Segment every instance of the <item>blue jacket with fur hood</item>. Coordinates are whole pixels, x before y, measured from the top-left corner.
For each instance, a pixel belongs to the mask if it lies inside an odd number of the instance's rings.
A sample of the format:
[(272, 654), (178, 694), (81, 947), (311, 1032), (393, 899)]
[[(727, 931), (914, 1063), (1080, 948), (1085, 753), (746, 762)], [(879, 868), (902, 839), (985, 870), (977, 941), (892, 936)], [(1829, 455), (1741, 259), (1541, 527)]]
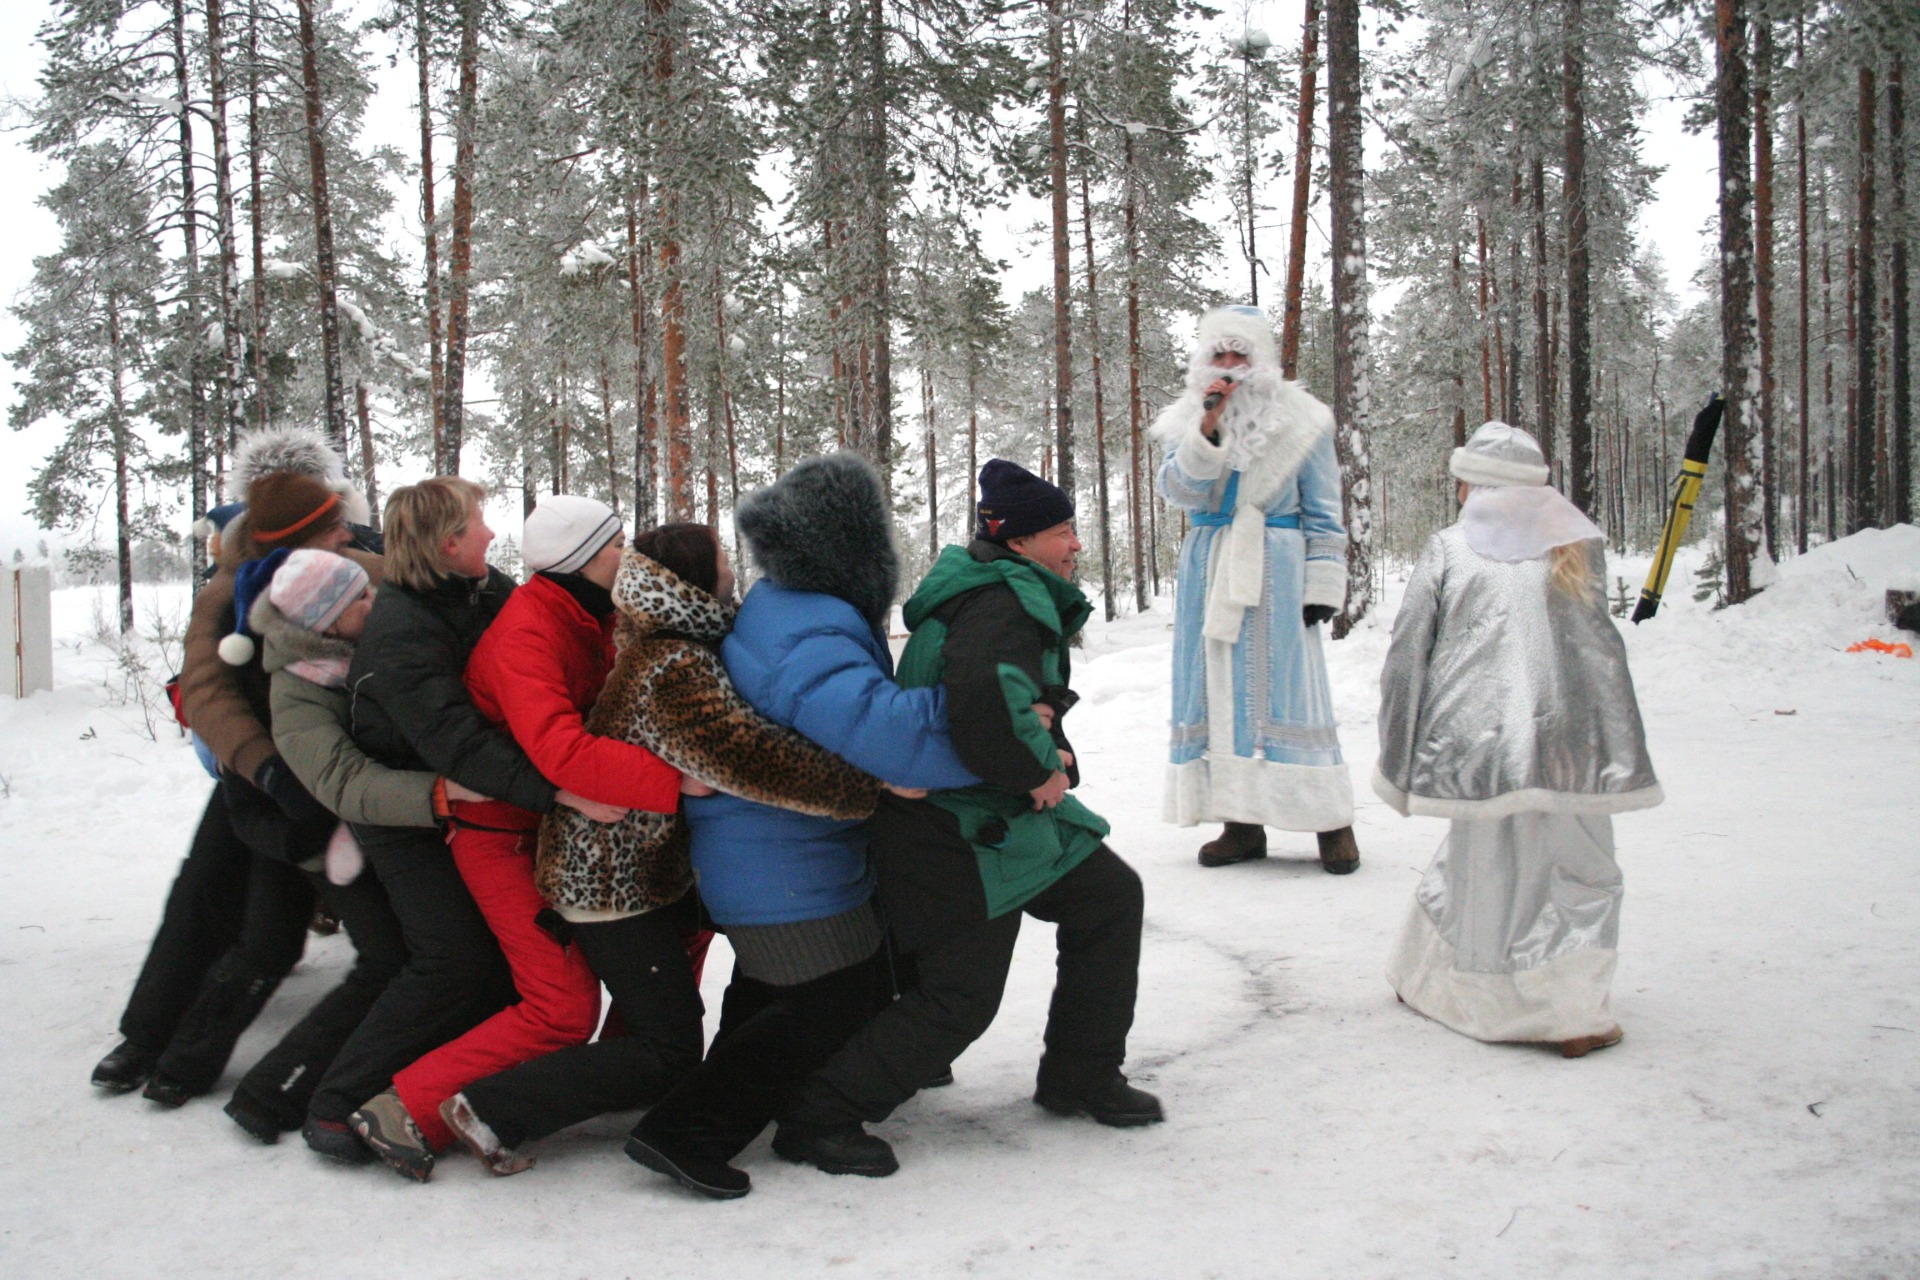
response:
[[(944, 690), (897, 686), (883, 629), (898, 585), (898, 566), (878, 477), (857, 455), (841, 453), (807, 461), (741, 503), (736, 522), (764, 576), (747, 594), (721, 653), (737, 691), (758, 711), (889, 784), (932, 789), (963, 787), (978, 781), (959, 760), (948, 737)], [(687, 800), (695, 874), (702, 900), (720, 925), (784, 924), (826, 918), (858, 907), (874, 889), (863, 823), (806, 816), (724, 795)]]

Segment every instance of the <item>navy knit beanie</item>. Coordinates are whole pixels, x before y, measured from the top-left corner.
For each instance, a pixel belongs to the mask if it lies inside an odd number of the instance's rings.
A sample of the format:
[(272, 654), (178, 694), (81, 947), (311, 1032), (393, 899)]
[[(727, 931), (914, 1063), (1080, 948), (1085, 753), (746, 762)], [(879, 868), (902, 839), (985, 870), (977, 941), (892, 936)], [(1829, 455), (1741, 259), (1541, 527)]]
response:
[(979, 476), (980, 496), (976, 537), (1001, 544), (1050, 529), (1075, 518), (1074, 506), (1064, 491), (1057, 486), (1034, 475), (1016, 463), (996, 458), (984, 464)]

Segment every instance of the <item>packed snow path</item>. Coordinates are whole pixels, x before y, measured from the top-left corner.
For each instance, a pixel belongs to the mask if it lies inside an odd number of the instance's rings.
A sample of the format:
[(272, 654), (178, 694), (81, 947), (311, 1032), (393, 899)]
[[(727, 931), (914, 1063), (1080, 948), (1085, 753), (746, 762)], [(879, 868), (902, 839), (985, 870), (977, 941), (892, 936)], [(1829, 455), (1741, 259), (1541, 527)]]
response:
[[(1686, 561), (1657, 620), (1624, 629), (1667, 805), (1616, 820), (1627, 891), (1615, 1001), (1625, 1042), (1583, 1060), (1466, 1040), (1398, 1006), (1379, 973), (1444, 822), (1398, 819), (1366, 789), (1387, 617), (1328, 647), (1345, 747), (1355, 775), (1362, 868), (1346, 879), (1321, 873), (1309, 837), (1279, 837), (1267, 862), (1203, 871), (1193, 855), (1205, 835), (1158, 822), (1168, 655), (1165, 612), (1094, 626), (1075, 678), (1085, 698), (1071, 720), (1091, 804), (1114, 820), (1114, 844), (1145, 877), (1149, 913), (1130, 1072), (1167, 1103), (1166, 1125), (1127, 1133), (1045, 1115), (1028, 1100), (1051, 973), (1050, 928), (1028, 920), (999, 1022), (956, 1066), (957, 1084), (923, 1094), (882, 1127), (904, 1167), (885, 1181), (832, 1177), (773, 1158), (763, 1138), (743, 1158), (755, 1192), (730, 1205), (697, 1200), (623, 1158), (619, 1116), (534, 1144), (535, 1171), (499, 1181), (454, 1154), (423, 1188), (384, 1171), (326, 1165), (294, 1137), (259, 1147), (219, 1113), (225, 1091), (174, 1112), (89, 1088), (209, 784), (168, 725), (153, 742), (101, 683), (121, 679), (91, 632), (94, 592), (59, 593), (58, 689), (0, 707), (0, 993), (7, 1039), (0, 1051), (0, 1274), (10, 1277), (711, 1276), (1330, 1277), (1913, 1276), (1920, 1263), (1920, 661), (1844, 652), (1849, 642), (1892, 634), (1878, 603), (1889, 580), (1920, 584), (1920, 529), (1862, 534), (1787, 564), (1780, 583), (1749, 606), (1715, 614), (1689, 600)], [(341, 973), (346, 942), (319, 940), (236, 1055), (226, 1086)], [(706, 987), (714, 1011), (729, 964), (718, 945)], [(1643, 560), (1614, 567), (1637, 590)]]

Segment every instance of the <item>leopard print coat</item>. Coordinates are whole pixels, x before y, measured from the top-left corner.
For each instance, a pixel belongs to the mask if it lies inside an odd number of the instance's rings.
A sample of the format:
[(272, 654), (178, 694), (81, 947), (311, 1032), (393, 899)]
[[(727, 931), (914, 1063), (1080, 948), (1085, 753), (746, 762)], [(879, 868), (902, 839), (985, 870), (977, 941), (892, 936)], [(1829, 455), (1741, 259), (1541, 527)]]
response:
[[(645, 747), (675, 768), (731, 795), (820, 817), (857, 821), (872, 815), (881, 790), (878, 781), (804, 738), (758, 714), (735, 690), (715, 647), (732, 625), (736, 605), (705, 593), (645, 556), (627, 551), (611, 592), (621, 615), (615, 632), (616, 663), (585, 725), (589, 732)], [(578, 911), (636, 913), (676, 902), (692, 884), (687, 822), (682, 814), (665, 815), (635, 810), (617, 824), (599, 824), (564, 806), (547, 814), (539, 830), (536, 870), (537, 889), (554, 906)]]

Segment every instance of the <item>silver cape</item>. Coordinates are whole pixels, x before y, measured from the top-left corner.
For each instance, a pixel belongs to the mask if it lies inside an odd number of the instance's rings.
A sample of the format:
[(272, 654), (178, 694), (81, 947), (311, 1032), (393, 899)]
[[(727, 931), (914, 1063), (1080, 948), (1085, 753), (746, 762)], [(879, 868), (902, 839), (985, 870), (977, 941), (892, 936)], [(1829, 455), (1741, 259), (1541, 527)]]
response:
[[(1400, 812), (1460, 819), (1488, 819), (1526, 812), (1601, 815), (1649, 807), (1663, 799), (1648, 754), (1623, 644), (1598, 588), (1589, 600), (1575, 600), (1550, 585), (1550, 556), (1514, 562), (1493, 561), (1473, 551), (1458, 524), (1432, 535), (1413, 571), (1396, 623), (1383, 675), (1375, 792)], [(1593, 583), (1604, 582), (1604, 557), (1598, 541), (1587, 544)]]

